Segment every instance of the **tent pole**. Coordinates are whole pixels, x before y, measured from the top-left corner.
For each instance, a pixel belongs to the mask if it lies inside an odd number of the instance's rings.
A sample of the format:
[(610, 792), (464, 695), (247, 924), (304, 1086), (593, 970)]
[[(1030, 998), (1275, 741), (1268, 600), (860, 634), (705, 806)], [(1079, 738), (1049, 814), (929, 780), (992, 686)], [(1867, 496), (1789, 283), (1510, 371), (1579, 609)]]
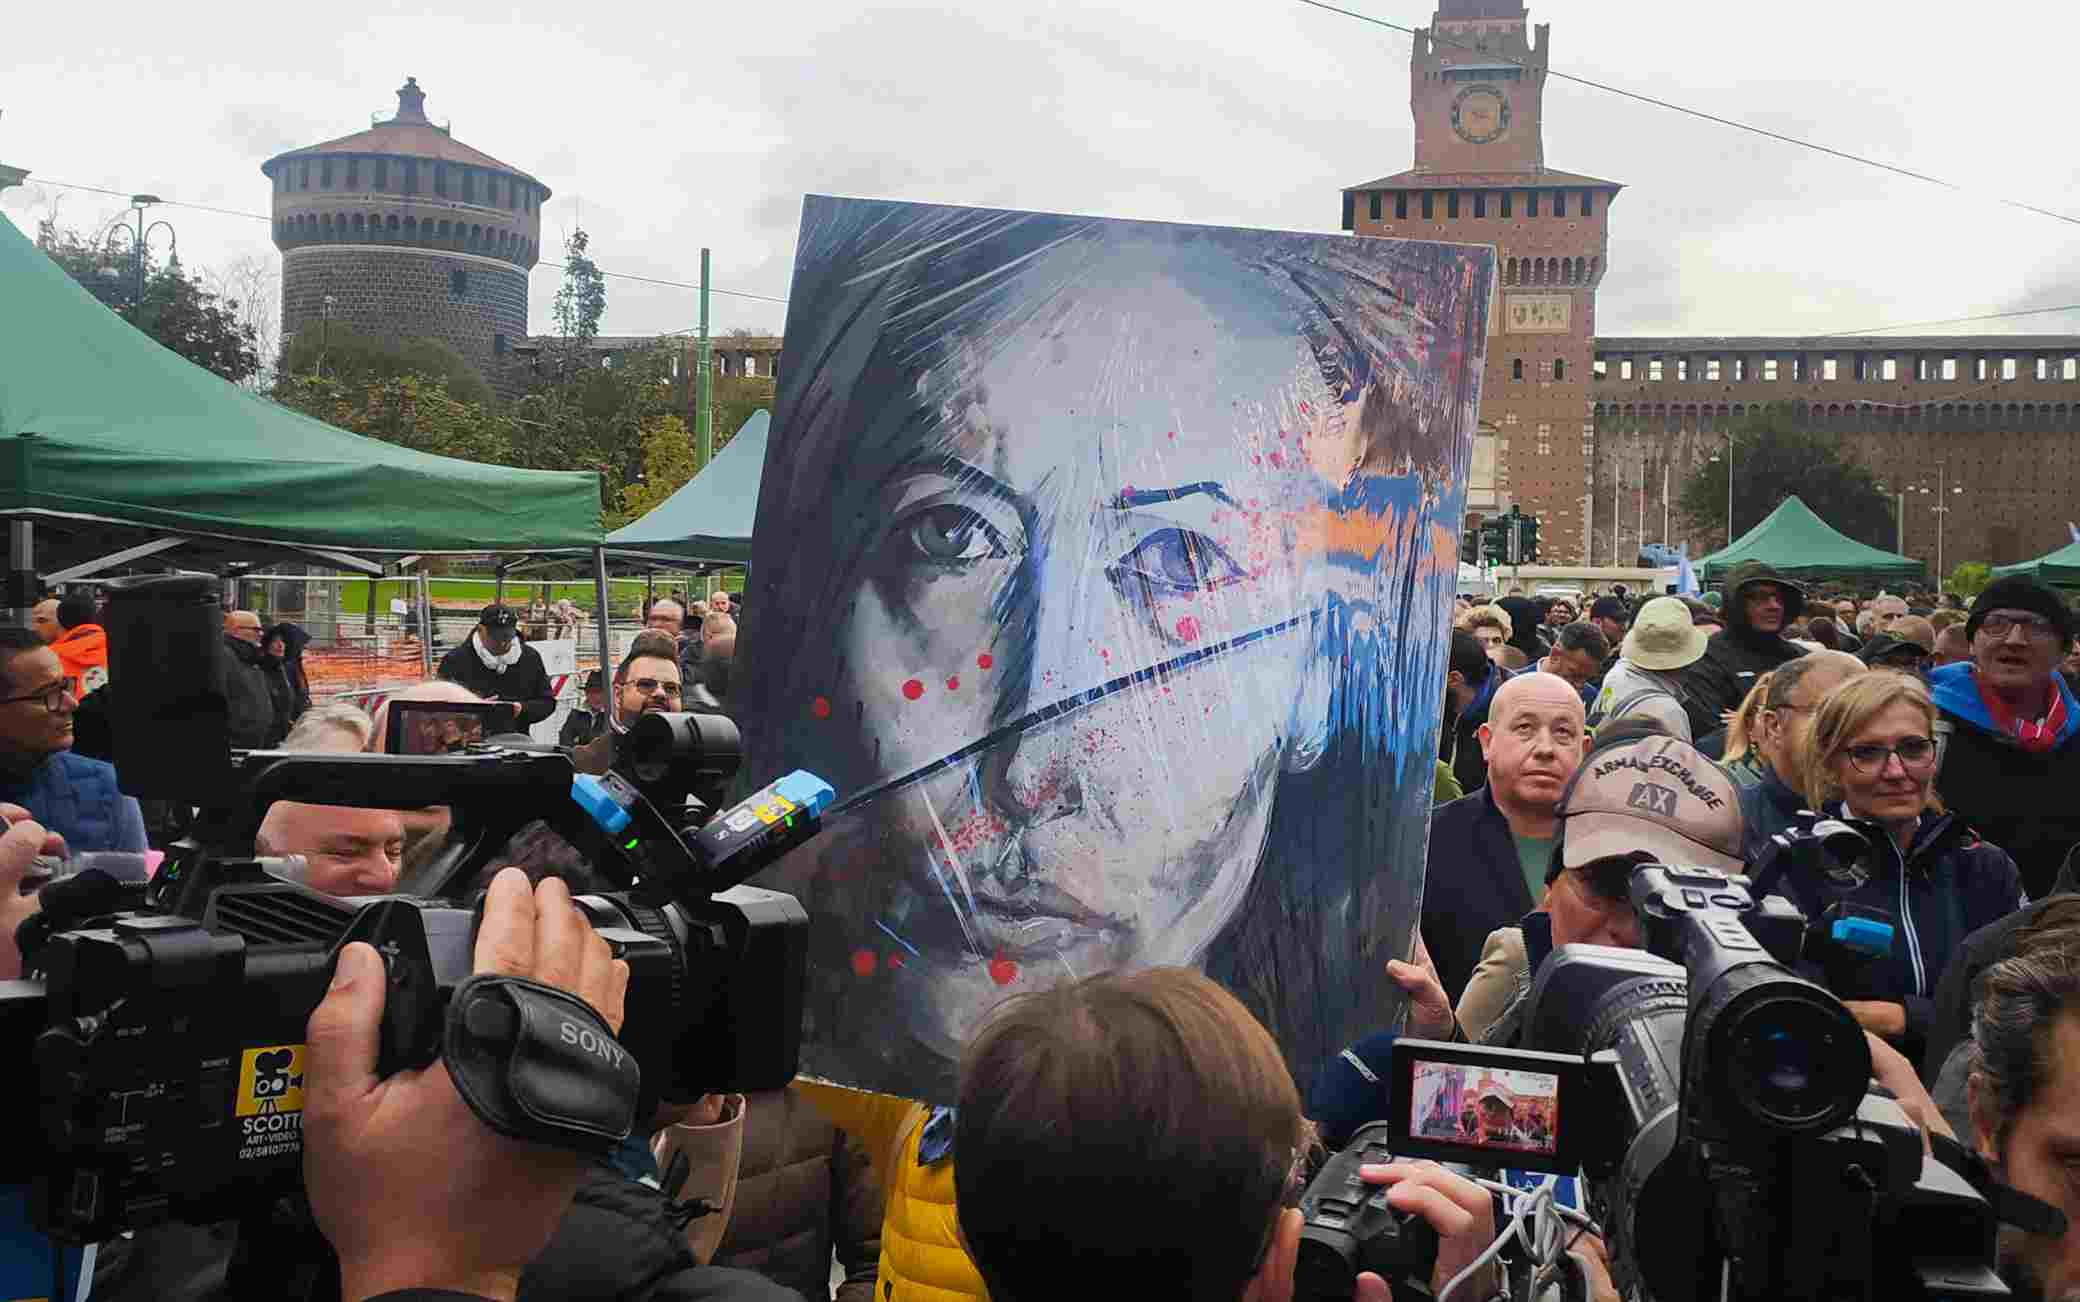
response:
[(378, 591), (378, 581), (373, 575), (367, 579), (367, 603), (364, 624), (364, 635), (373, 638), (376, 632)]
[(503, 605), (503, 593), (506, 575), (504, 562), (500, 562), (495, 567), (494, 590), (494, 603)]
[[(608, 586), (604, 547), (595, 547), (593, 551), (594, 577), (598, 610), (598, 642), (602, 680), (603, 685), (607, 685), (609, 676), (604, 672), (611, 666), (609, 625)], [(608, 700), (614, 699), (609, 686)]]
[(16, 518), (9, 521), (9, 563), (6, 584), (6, 615), (10, 623), (22, 627), (30, 626), (32, 609), (37, 599), (37, 577), (33, 562), (33, 521), (26, 518)]
[(421, 642), (423, 676), (429, 680), (433, 677), (432, 645), (434, 634), (434, 622), (430, 599), (430, 586), (427, 574), (422, 568), (417, 575), (417, 602), (421, 618), (422, 635)]

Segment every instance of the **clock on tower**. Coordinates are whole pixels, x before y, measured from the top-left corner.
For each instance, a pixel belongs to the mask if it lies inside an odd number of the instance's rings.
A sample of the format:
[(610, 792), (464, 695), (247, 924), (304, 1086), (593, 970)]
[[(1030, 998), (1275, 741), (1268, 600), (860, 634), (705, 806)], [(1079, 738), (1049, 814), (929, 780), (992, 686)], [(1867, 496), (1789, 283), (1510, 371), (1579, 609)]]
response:
[(1460, 90), (1452, 102), (1450, 120), (1452, 128), (1461, 139), (1476, 145), (1488, 144), (1502, 138), (1509, 130), (1511, 119), (1511, 106), (1505, 91), (1499, 86), (1479, 84)]

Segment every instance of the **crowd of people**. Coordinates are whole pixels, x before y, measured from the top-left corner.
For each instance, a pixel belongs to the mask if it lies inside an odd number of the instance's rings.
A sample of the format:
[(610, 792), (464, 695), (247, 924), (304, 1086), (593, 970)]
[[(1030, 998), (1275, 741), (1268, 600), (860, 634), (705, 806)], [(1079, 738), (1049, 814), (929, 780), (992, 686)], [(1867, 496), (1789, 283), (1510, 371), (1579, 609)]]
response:
[[(2064, 1088), (2080, 1042), (2080, 806), (2057, 799), (2080, 774), (2075, 615), (2060, 594), (2026, 579), (2000, 579), (1966, 604), (1922, 593), (1830, 597), (1755, 565), (1703, 600), (1623, 593), (1459, 603), (1453, 622), (1421, 924), (1413, 956), (1388, 968), (1410, 997), (1407, 1033), (1515, 1046), (1539, 966), (1562, 945), (1639, 946), (1627, 885), (1635, 867), (1654, 861), (1744, 872), (1812, 915), (1846, 902), (1893, 919), (1891, 952), (1854, 962), (1811, 955), (1801, 971), (1832, 989), (1867, 1032), (1879, 1084), (1929, 1129), (1962, 1136), (2015, 1187), (2076, 1214), (2058, 1136), (2080, 1132), (2080, 1087)], [(438, 1071), (376, 1085), (360, 1055), (382, 997), (353, 954), (312, 1021), (307, 1146), (312, 1214), (337, 1251), (348, 1295), (604, 1297), (1041, 1299), (1107, 1280), (1132, 1296), (1291, 1297), (1299, 1225), (1291, 1201), (1324, 1151), (1390, 1111), (1389, 1030), (1361, 1040), (1311, 1074), (1305, 1098), (1270, 1036), (1231, 994), (1199, 974), (1173, 967), (1091, 977), (1006, 1002), (966, 1050), (956, 1107), (932, 1107), (810, 1083), (667, 1105), (607, 1161), (585, 1165), (482, 1132)], [(36, 904), (17, 887), (39, 851), (146, 848), (146, 819), (74, 728), (109, 698), (106, 639), (92, 605), (70, 596), (39, 607), (35, 627), (0, 632), (0, 979), (18, 974), (13, 928)], [(730, 600), (660, 597), (619, 663), (588, 678), (559, 735), (580, 769), (607, 770), (619, 735), (645, 712), (727, 708), (737, 627)], [(391, 712), (310, 700), (301, 630), (237, 610), (224, 616), (224, 663), (236, 744), (322, 752), (383, 751)], [(385, 893), (445, 839), (446, 813), (277, 804), (260, 827), (256, 852), (298, 858), (306, 885), (342, 897)], [(485, 929), (532, 930), (542, 948), (517, 967), (581, 992), (606, 990), (595, 959), (568, 925), (570, 894), (596, 888), (584, 865), (522, 836), (507, 851), (518, 872), (490, 878)], [(494, 603), (430, 681), (390, 698), (508, 702), (516, 733), (548, 718), (555, 703), (518, 611)], [(218, 1297), (238, 1252), (236, 1227), (157, 1227), (102, 1246), (97, 1297)], [(1490, 1194), (1463, 1176), (1428, 1163), (1388, 1163), (1363, 1174), (1441, 1235), (1433, 1290), (1477, 1261), (1498, 1223)], [(2080, 1235), (2004, 1237), (2004, 1268), (2027, 1296), (2080, 1287)], [(538, 1191), (443, 1214), (409, 1175), (415, 1152), (454, 1162), (448, 1190)], [(1824, 816), (1856, 828), (1866, 851), (1840, 860), (1813, 854), (1792, 836)], [(1614, 1296), (1598, 1240), (1577, 1247), (1599, 1296)], [(388, 1090), (423, 1113), (368, 1120)], [(1356, 1296), (1385, 1298), (1386, 1283), (1365, 1275)], [(1474, 1297), (1503, 1287), (1488, 1265)]]

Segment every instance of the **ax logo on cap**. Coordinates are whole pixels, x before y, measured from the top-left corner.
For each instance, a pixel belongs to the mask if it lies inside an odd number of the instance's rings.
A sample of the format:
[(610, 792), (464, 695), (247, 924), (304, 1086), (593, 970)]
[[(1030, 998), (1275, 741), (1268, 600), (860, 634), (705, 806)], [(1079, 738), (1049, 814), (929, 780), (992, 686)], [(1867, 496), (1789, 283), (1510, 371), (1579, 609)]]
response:
[(1678, 794), (1673, 789), (1655, 784), (1642, 782), (1634, 785), (1627, 801), (1628, 807), (1671, 818), (1676, 817)]

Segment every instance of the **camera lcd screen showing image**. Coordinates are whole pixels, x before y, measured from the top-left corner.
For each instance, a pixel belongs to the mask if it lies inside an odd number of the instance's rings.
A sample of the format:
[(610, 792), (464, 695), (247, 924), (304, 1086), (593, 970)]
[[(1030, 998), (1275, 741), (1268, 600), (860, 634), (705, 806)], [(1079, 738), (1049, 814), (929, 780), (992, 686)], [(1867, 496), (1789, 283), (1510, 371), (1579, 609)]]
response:
[(1557, 1149), (1559, 1076), (1535, 1071), (1470, 1066), (1466, 1064), (1417, 1061), (1412, 1072), (1410, 1129), (1416, 1138), (1475, 1145), (1484, 1149), (1531, 1153), (1550, 1157)]
[(386, 753), (398, 755), (436, 755), (456, 753), (493, 736), (514, 731), (516, 715), (511, 704), (495, 702), (390, 701), (386, 742)]
[(1394, 1043), (1389, 1115), (1394, 1153), (1481, 1166), (1572, 1174), (1579, 1169), (1583, 1122), (1594, 1119), (1572, 1115), (1589, 1107), (1586, 1062), (1580, 1057), (1406, 1039)]

